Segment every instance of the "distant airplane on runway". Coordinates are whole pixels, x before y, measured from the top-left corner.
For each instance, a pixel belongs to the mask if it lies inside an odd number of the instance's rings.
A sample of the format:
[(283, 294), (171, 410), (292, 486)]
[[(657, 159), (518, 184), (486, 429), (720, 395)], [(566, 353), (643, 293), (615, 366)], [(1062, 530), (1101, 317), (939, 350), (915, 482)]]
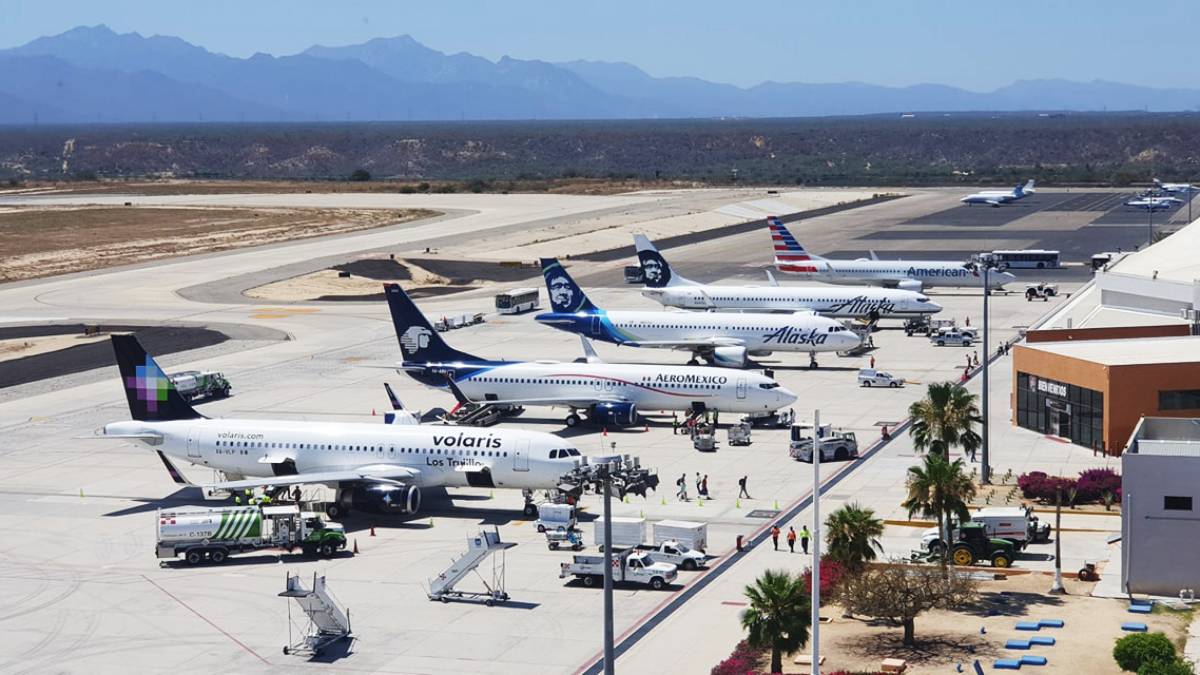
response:
[(1183, 200), (1172, 197), (1140, 197), (1123, 203), (1128, 206), (1150, 211), (1167, 210), (1183, 203)]
[(1156, 188), (1164, 192), (1174, 194), (1179, 193), (1186, 194), (1197, 190), (1197, 187), (1189, 184), (1179, 183), (1164, 183), (1160, 180), (1156, 178), (1154, 181)]
[(943, 308), (921, 293), (900, 289), (874, 288), (841, 288), (826, 286), (742, 286), (706, 285), (686, 279), (676, 273), (647, 237), (638, 233), (634, 238), (646, 285), (642, 294), (665, 305), (685, 309), (771, 311), (793, 311), (809, 309), (829, 317), (878, 319), (885, 318), (905, 318), (936, 313)]
[(963, 197), (960, 201), (970, 206), (976, 204), (984, 204), (996, 207), (1019, 200), (1035, 192), (1035, 181), (1031, 178), (1024, 186), (1018, 185), (1009, 191), (982, 191)]
[[(808, 279), (836, 284), (870, 284), (916, 291), (935, 286), (952, 287), (982, 287), (983, 276), (964, 261), (892, 261), (868, 259), (848, 260), (835, 260), (809, 254), (787, 229), (777, 217), (771, 216), (768, 221), (775, 252), (775, 265), (780, 271), (801, 276)], [(993, 272), (988, 276), (991, 288), (998, 289), (1017, 279), (1013, 274), (1006, 272)]]

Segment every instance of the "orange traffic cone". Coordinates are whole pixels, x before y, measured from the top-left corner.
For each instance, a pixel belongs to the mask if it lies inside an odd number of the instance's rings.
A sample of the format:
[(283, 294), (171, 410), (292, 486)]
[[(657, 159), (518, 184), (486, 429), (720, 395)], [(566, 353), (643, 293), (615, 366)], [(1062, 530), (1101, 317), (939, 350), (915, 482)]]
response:
[(376, 536), (375, 529), (373, 526), (370, 529), (370, 531), (369, 536), (374, 537)]
[(359, 554), (359, 548), (357, 542), (355, 538), (353, 545), (353, 553), (355, 554)]
[(372, 411), (372, 416), (376, 416), (376, 409), (373, 408)]

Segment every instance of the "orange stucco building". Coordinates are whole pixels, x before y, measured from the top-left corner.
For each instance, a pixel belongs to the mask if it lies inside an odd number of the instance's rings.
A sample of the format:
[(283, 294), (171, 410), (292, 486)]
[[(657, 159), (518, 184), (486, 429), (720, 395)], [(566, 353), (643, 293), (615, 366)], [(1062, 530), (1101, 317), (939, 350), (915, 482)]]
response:
[(1070, 439), (1073, 443), (1119, 455), (1141, 416), (1172, 417), (1200, 417), (1200, 337), (1177, 334), (1169, 337), (1124, 337), (1117, 339), (1095, 339), (1109, 336), (1100, 329), (1095, 333), (1077, 330), (1047, 342), (1031, 331), (1028, 343), (1013, 348), (1014, 387), (1011, 402), (1013, 424), (1038, 432)]

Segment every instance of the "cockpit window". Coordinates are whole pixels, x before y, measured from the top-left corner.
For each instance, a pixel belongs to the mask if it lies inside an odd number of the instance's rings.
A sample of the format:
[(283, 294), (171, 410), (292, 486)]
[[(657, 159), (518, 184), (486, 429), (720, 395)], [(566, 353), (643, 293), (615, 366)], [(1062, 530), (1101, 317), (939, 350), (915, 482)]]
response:
[(554, 449), (550, 451), (550, 457), (551, 459), (555, 459), (559, 457), (559, 451), (558, 449)]
[(758, 384), (759, 388), (770, 390), (781, 386), (776, 382), (771, 382), (767, 383)]
[(927, 303), (930, 301), (929, 298), (925, 297), (921, 297), (917, 299), (917, 302), (922, 303)]

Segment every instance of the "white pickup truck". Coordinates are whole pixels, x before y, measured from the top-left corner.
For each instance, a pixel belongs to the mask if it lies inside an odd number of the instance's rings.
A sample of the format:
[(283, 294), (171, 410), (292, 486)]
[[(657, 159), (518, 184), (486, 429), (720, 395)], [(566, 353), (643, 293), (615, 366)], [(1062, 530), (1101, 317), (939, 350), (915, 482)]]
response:
[[(649, 553), (633, 549), (613, 553), (613, 581), (646, 585), (655, 590), (663, 590), (677, 578), (678, 572), (675, 565), (653, 561)], [(605, 560), (605, 556), (575, 555), (572, 561), (560, 564), (560, 578), (575, 576), (586, 586), (591, 587), (603, 584)]]
[(660, 563), (667, 563), (684, 570), (695, 570), (707, 566), (707, 556), (702, 552), (692, 549), (681, 543), (673, 541), (665, 541), (655, 547), (645, 546), (639, 546), (638, 550), (648, 555), (653, 562)]
[[(843, 461), (859, 457), (859, 449), (855, 433), (842, 430), (833, 430), (830, 426), (822, 425), (820, 446), (821, 450), (821, 461)], [(789, 454), (793, 459), (803, 462), (812, 462), (813, 440), (812, 435), (805, 435), (805, 429), (811, 434), (812, 425), (793, 425), (791, 432), (791, 440), (789, 446)]]
[(932, 334), (929, 338), (930, 342), (938, 346), (955, 345), (960, 345), (966, 347), (972, 346), (976, 339), (976, 334), (972, 329), (952, 327), (953, 328), (942, 328)]

